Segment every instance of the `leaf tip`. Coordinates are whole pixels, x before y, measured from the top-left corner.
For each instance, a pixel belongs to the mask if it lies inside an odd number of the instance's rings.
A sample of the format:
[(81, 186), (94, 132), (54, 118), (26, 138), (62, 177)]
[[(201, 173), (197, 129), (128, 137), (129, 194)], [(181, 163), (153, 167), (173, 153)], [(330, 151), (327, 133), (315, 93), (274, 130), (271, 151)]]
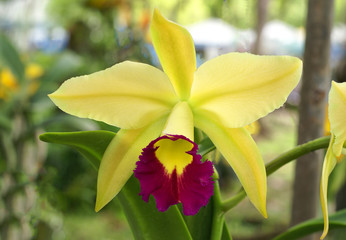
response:
[(39, 135), (39, 139), (44, 142), (49, 142), (49, 138), (47, 137), (47, 133), (42, 133), (44, 134)]

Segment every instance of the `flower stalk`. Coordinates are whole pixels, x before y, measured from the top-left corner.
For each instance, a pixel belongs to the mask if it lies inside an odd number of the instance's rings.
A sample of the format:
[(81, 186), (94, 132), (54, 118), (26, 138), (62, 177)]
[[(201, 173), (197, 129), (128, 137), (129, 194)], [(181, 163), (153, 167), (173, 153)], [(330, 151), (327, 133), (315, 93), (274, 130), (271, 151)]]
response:
[[(325, 149), (329, 146), (330, 136), (326, 136), (313, 140), (301, 145), (299, 145), (288, 151), (280, 155), (274, 159), (270, 162), (266, 164), (266, 170), (267, 176), (271, 175), (276, 171), (283, 166), (299, 157), (311, 152), (321, 149)], [(222, 212), (226, 212), (233, 208), (241, 202), (247, 195), (242, 187), (241, 190), (237, 194), (225, 201), (221, 205)], [(344, 143), (344, 148), (346, 148), (346, 143)]]

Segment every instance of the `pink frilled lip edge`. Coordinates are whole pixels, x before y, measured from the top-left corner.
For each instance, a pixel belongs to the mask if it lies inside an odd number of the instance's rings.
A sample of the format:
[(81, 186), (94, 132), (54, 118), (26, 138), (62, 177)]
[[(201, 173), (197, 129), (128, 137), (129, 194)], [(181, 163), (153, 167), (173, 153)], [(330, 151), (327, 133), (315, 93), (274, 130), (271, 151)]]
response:
[[(150, 142), (148, 146), (143, 149), (142, 153), (139, 157), (140, 160), (136, 163), (137, 166), (134, 172), (135, 177), (139, 180), (141, 187), (141, 191), (139, 194), (144, 201), (148, 202), (150, 194), (154, 196), (158, 210), (162, 212), (166, 211), (170, 206), (180, 203), (182, 204), (184, 215), (195, 215), (202, 206), (206, 206), (213, 193), (214, 186), (212, 178), (213, 172), (214, 172), (212, 162), (208, 161), (201, 162), (201, 155), (197, 154), (198, 146), (194, 142), (182, 135), (164, 135)], [(188, 141), (193, 144), (193, 148), (186, 153), (193, 156), (192, 162), (185, 167), (182, 174), (178, 175), (175, 169), (170, 175), (165, 169), (161, 162), (157, 158), (155, 154), (158, 147), (155, 147), (155, 143), (162, 139), (169, 139), (173, 141), (181, 139)]]

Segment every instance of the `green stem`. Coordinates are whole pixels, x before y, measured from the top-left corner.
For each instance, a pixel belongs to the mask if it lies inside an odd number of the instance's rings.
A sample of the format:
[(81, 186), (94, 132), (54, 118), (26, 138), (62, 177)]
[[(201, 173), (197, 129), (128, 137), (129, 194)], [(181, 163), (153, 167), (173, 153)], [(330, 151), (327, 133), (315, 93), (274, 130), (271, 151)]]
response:
[(296, 159), (301, 156), (314, 151), (317, 150), (327, 148), (329, 144), (330, 138), (330, 136), (326, 136), (328, 137), (323, 137), (313, 140), (301, 145), (299, 145), (292, 149), (280, 155), (276, 158), (267, 164), (266, 165), (266, 171), (268, 177), (270, 175), (280, 168), (286, 164)]
[(224, 213), (221, 208), (222, 203), (221, 198), (220, 190), (218, 181), (215, 181), (214, 184), (213, 206), (213, 214), (212, 225), (211, 236), (211, 240), (220, 240), (222, 236), (223, 227), (224, 223)]
[[(270, 175), (283, 166), (301, 156), (316, 150), (320, 149), (327, 148), (329, 143), (330, 138), (328, 135), (327, 137), (323, 137), (313, 140), (301, 145), (299, 145), (292, 149), (282, 154), (267, 164), (266, 165), (266, 172), (268, 177)], [(243, 187), (236, 195), (225, 201), (221, 205), (222, 212), (226, 212), (234, 207), (245, 198), (246, 194)], [(343, 146), (346, 147), (346, 142)]]
[(226, 212), (233, 208), (241, 202), (246, 196), (246, 194), (243, 188), (241, 188), (238, 193), (229, 199), (223, 202), (221, 206), (223, 212)]

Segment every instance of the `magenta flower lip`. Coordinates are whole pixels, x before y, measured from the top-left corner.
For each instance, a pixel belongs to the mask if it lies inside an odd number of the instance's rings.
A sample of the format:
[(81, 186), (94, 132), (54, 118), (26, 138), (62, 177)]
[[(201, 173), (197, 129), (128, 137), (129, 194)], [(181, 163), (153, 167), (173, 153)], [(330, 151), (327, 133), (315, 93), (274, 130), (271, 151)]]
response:
[[(212, 178), (213, 172), (213, 164), (209, 161), (201, 162), (201, 156), (197, 154), (198, 146), (194, 142), (182, 135), (164, 135), (152, 141), (143, 151), (136, 164), (137, 166), (134, 172), (135, 177), (140, 180), (141, 190), (140, 195), (144, 201), (148, 202), (150, 194), (154, 196), (159, 211), (166, 211), (172, 205), (182, 203), (183, 211), (184, 215), (195, 215), (202, 206), (206, 206), (213, 193), (214, 186)], [(191, 158), (191, 162), (178, 162), (176, 166), (172, 167), (172, 163), (163, 162), (163, 160), (158, 158), (157, 150), (161, 147), (165, 147), (167, 145), (157, 146), (161, 140), (170, 141), (171, 146), (178, 146), (173, 150), (178, 152), (183, 144), (191, 147), (191, 149), (180, 154), (187, 154), (186, 158)], [(171, 152), (173, 157), (176, 152)], [(168, 152), (173, 149), (167, 149)]]

